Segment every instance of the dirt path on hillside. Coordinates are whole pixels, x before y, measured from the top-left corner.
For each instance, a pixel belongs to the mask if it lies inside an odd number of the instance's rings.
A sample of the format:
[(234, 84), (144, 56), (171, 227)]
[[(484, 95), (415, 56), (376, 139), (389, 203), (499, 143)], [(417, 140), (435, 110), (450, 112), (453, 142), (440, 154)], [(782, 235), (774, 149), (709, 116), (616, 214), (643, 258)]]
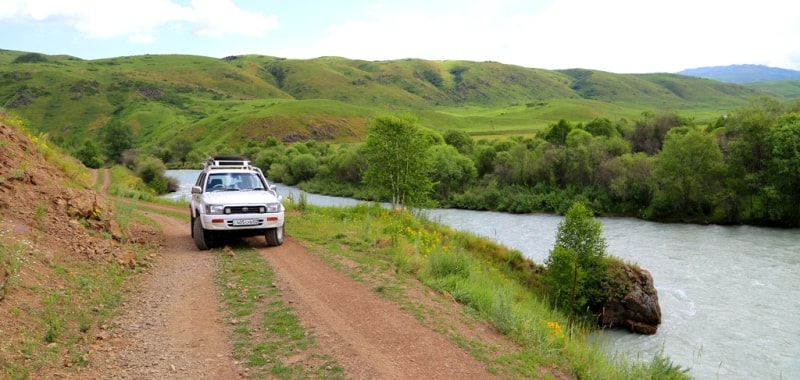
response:
[[(216, 262), (212, 251), (197, 251), (190, 236), (188, 222), (163, 215), (149, 214), (162, 228), (166, 236), (166, 246), (156, 260), (151, 274), (147, 275), (136, 296), (124, 305), (125, 313), (112, 322), (113, 328), (102, 332), (90, 356), (88, 368), (78, 374), (81, 379), (232, 379), (246, 377), (247, 371), (232, 358), (232, 350), (213, 279)], [(329, 267), (288, 235), (282, 246), (265, 248), (263, 239), (249, 239), (274, 269), (282, 296), (295, 310), (302, 324), (315, 338), (320, 350), (333, 357), (343, 367), (346, 379), (473, 379), (492, 378), (483, 365), (440, 334), (426, 328), (396, 304), (378, 296), (364, 284), (355, 281)], [(107, 171), (101, 193), (107, 188), (111, 177)]]

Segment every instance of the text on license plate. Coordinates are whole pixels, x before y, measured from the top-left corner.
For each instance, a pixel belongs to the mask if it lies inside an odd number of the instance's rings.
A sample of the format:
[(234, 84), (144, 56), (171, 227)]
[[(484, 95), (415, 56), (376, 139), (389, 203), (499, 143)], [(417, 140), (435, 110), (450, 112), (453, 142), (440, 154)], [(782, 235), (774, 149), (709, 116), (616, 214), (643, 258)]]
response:
[(256, 225), (260, 224), (260, 220), (258, 219), (236, 219), (234, 220), (233, 221), (233, 225), (236, 226), (243, 226)]

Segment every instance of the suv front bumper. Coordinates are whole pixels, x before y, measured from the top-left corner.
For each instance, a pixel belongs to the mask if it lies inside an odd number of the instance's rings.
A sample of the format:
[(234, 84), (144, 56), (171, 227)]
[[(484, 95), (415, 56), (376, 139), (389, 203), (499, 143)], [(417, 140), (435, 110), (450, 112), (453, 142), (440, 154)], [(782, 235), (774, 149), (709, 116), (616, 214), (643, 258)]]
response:
[(261, 230), (279, 227), (284, 224), (284, 212), (278, 213), (256, 214), (236, 214), (232, 215), (202, 214), (200, 217), (203, 228), (207, 230), (222, 231), (233, 231), (259, 229)]

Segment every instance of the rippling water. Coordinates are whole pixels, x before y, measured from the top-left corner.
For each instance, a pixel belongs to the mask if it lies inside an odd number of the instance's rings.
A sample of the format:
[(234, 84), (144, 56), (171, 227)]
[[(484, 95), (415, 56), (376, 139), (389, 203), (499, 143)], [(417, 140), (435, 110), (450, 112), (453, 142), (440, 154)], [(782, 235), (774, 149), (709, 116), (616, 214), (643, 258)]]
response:
[[(600, 218), (610, 254), (640, 265), (652, 273), (662, 309), (662, 323), (657, 334), (650, 336), (636, 335), (620, 331), (604, 331), (594, 338), (604, 343), (610, 352), (646, 360), (661, 351), (677, 364), (690, 368), (690, 376), (699, 379), (800, 379), (800, 231), (747, 227), (732, 227), (653, 223), (630, 218)], [(554, 243), (556, 229), (562, 217), (540, 214), (516, 215), (503, 213), (436, 209), (426, 212), (429, 218), (458, 230), (466, 231), (491, 238), (509, 247), (517, 249), (536, 262), (543, 262)], [(308, 203), (326, 206), (352, 205), (359, 202), (351, 199), (307, 194)], [(170, 171), (168, 175), (181, 176), (181, 182), (194, 182), (198, 171)], [(285, 196), (300, 193), (297, 189), (279, 185), (279, 192)]]

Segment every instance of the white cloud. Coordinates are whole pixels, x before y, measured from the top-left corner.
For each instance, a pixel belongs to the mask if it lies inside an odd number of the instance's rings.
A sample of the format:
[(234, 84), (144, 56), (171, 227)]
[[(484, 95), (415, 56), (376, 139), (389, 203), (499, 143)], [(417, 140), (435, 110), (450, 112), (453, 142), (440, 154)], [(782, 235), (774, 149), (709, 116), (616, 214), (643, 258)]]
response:
[(674, 0), (663, 2), (632, 0), (559, 0), (537, 5), (504, 0), (505, 6), (517, 12), (508, 12), (485, 1), (469, 2), (462, 6), (451, 4), (437, 8), (405, 9), (401, 6), (371, 6), (347, 19), (330, 26), (315, 44), (288, 48), (273, 53), (292, 58), (309, 58), (324, 55), (338, 55), (350, 58), (375, 59), (407, 58), (489, 60), (540, 68), (559, 69), (579, 67), (620, 72), (676, 71), (702, 65), (724, 65), (736, 63), (761, 63), (798, 69), (796, 41), (800, 40), (800, 3), (781, 0), (761, 0), (758, 5), (709, 0)]
[(533, 22), (535, 34), (546, 36), (544, 43), (550, 55), (548, 65), (570, 62), (576, 67), (581, 62), (593, 62), (593, 68), (632, 72), (652, 71), (653, 66), (665, 71), (676, 71), (694, 65), (724, 65), (736, 63), (763, 63), (780, 58), (797, 42), (800, 23), (800, 3), (780, 0), (761, 0), (758, 5), (725, 1), (693, 0), (675, 0), (661, 3), (633, 0), (613, 0), (600, 2), (580, 0), (560, 0), (546, 11), (537, 15)]
[(402, 11), (379, 7), (371, 7), (366, 13), (365, 17), (332, 25), (327, 28), (325, 35), (312, 45), (293, 47), (284, 50), (280, 53), (292, 57), (310, 58), (326, 55), (333, 55), (372, 60), (406, 58), (410, 57), (433, 59), (490, 59), (497, 50), (489, 47), (493, 45), (502, 45), (504, 41), (501, 31), (505, 27), (488, 18), (472, 17), (455, 13), (446, 15), (436, 14), (422, 10), (410, 10)]
[(256, 37), (264, 37), (268, 31), (278, 27), (276, 15), (265, 16), (261, 14), (248, 12), (240, 9), (229, 0), (193, 0), (190, 18), (195, 25), (195, 33), (199, 35), (218, 37), (228, 34), (242, 35)]
[[(215, 56), (223, 49), (296, 58), (310, 58), (329, 55), (358, 59), (378, 60), (403, 58), (489, 60), (531, 67), (558, 69), (578, 67), (619, 72), (677, 71), (692, 67), (749, 63), (800, 69), (800, 1), (762, 0), (755, 4), (717, 0), (681, 0), (659, 1), (623, 0), (418, 0), (366, 2), (362, 1), (342, 1), (328, 7), (336, 12), (316, 12), (300, 2), (272, 1), (270, 7), (287, 25), (278, 25), (276, 15), (247, 10), (265, 5), (260, 0), (0, 0), (0, 24), (25, 24), (18, 28), (5, 26), (9, 34), (23, 33), (27, 36), (47, 36), (36, 39), (38, 43), (64, 47), (58, 36), (39, 32), (70, 28), (92, 38), (126, 38), (134, 44), (164, 44), (149, 49), (160, 51), (182, 51)], [(120, 44), (120, 51), (141, 51), (143, 47)], [(244, 37), (223, 40), (227, 36)], [(272, 39), (265, 43), (268, 33)]]
[(128, 38), (129, 41), (134, 43), (141, 44), (150, 44), (155, 43), (157, 39), (154, 34), (142, 33), (134, 33), (136, 34), (131, 34)]
[(58, 1), (46, 0), (13, 0), (0, 6), (0, 19), (21, 19), (39, 23), (54, 23), (71, 27), (83, 32), (94, 38), (110, 38), (122, 36), (127, 37), (131, 42), (146, 43), (155, 42), (160, 28), (177, 23), (187, 23), (196, 35), (220, 37), (230, 34), (263, 37), (267, 31), (277, 28), (276, 16), (265, 16), (259, 13), (248, 12), (239, 8), (229, 0), (193, 0), (188, 7), (179, 5), (170, 0), (103, 1), (85, 0)]

